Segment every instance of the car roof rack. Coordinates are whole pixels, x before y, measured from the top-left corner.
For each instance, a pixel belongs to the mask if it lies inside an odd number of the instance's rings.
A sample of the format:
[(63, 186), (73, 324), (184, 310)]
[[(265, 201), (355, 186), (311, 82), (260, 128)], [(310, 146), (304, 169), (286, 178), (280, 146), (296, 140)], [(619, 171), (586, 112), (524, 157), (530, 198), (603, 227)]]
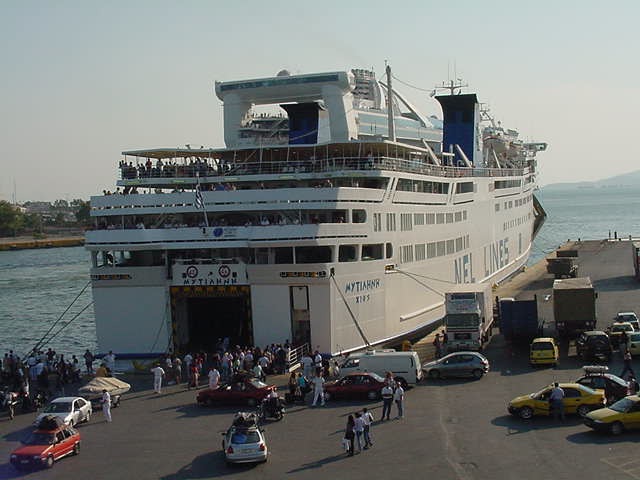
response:
[(609, 367), (605, 365), (586, 365), (588, 366), (583, 366), (583, 371), (584, 369), (585, 374), (603, 374), (608, 372), (609, 371)]

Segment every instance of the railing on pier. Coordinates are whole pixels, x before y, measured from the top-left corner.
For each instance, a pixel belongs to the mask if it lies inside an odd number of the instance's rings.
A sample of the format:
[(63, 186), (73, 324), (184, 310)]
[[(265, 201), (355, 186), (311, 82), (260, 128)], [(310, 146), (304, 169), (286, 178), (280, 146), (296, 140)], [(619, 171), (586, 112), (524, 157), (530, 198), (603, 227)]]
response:
[(310, 353), (310, 347), (308, 343), (305, 343), (297, 347), (290, 349), (289, 354), (287, 361), (288, 369), (289, 372), (293, 372), (301, 367), (301, 360), (304, 355)]

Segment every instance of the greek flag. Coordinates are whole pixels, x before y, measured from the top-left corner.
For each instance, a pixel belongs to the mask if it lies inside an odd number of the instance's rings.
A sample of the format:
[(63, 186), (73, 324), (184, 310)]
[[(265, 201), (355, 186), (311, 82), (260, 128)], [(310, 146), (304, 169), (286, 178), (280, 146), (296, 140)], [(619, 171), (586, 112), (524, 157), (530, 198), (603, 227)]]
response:
[(197, 209), (203, 210), (206, 208), (205, 207), (200, 187), (199, 181), (196, 185), (195, 192), (195, 202), (194, 204)]

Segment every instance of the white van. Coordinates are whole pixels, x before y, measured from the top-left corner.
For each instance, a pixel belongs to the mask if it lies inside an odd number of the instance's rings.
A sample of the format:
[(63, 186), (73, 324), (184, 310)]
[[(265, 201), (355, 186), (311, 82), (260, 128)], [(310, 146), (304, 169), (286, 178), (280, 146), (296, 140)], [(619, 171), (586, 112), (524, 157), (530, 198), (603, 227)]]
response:
[(391, 372), (396, 380), (404, 384), (414, 384), (422, 379), (423, 374), (418, 354), (412, 351), (405, 351), (399, 352), (391, 350), (371, 350), (361, 353), (356, 353), (349, 355), (340, 367), (340, 377), (353, 372), (372, 372), (384, 377), (387, 372)]

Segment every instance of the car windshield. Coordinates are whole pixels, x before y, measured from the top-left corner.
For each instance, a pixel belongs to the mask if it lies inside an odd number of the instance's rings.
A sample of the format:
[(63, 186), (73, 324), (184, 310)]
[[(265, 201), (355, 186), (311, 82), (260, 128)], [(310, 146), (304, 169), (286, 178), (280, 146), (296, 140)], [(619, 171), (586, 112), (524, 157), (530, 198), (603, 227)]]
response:
[(370, 377), (374, 379), (379, 382), (384, 382), (384, 378), (374, 373), (369, 373)]
[(62, 413), (71, 411), (71, 402), (53, 402), (48, 405), (43, 411), (45, 413)]
[(542, 350), (553, 350), (553, 344), (549, 342), (536, 342), (531, 345), (531, 350), (535, 351)]
[(548, 393), (549, 389), (549, 387), (545, 387), (545, 388), (535, 393), (530, 395), (531, 398), (537, 398), (542, 396), (543, 394)]
[(581, 384), (580, 389), (591, 395), (597, 395), (598, 393), (598, 392), (591, 388)]
[(250, 431), (237, 431), (233, 433), (231, 439), (231, 443), (236, 445), (243, 444), (251, 444), (260, 442), (260, 438), (258, 432), (254, 430)]
[(615, 332), (629, 331), (633, 331), (633, 327), (632, 326), (627, 324), (628, 325), (615, 325), (612, 327), (612, 331)]
[(258, 388), (262, 388), (267, 387), (267, 385), (259, 380), (255, 379), (253, 379), (249, 382), (253, 387)]
[(640, 333), (636, 333), (631, 335), (630, 336), (629, 340), (633, 342), (639, 342), (640, 340)]
[(629, 408), (633, 406), (635, 402), (634, 403), (631, 399), (625, 398), (622, 399), (616, 402), (609, 407), (610, 409), (620, 413), (626, 412)]
[(28, 436), (21, 442), (26, 445), (50, 445), (54, 443), (55, 439), (55, 435), (49, 433), (33, 432)]

